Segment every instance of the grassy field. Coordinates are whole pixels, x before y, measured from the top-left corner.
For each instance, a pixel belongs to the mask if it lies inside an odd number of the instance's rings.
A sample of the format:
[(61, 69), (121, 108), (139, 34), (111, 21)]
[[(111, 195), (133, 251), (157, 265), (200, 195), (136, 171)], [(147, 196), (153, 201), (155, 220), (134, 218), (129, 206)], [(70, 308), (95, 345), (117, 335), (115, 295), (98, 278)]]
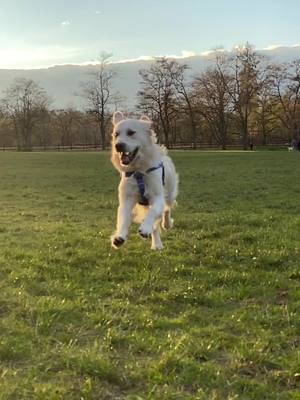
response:
[(117, 399), (135, 400), (150, 399), (248, 400), (277, 399), (300, 399), (299, 311), (300, 307), (300, 153), (276, 152), (185, 152), (172, 153), (181, 179), (178, 207), (174, 210), (175, 228), (162, 236), (165, 247), (163, 252), (151, 252), (149, 243), (140, 239), (135, 224), (125, 247), (118, 251), (110, 249), (110, 238), (115, 226), (118, 174), (109, 163), (109, 153), (0, 153), (0, 317), (0, 400), (38, 399), (42, 400)]

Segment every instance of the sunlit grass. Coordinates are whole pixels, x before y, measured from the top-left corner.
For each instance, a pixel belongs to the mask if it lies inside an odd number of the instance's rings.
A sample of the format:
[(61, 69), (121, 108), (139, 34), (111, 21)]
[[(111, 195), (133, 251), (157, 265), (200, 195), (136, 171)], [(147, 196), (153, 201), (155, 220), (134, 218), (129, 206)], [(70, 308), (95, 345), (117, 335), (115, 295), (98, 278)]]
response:
[(299, 311), (300, 301), (299, 278), (300, 206), (299, 168), (300, 154), (284, 152), (173, 152), (173, 157), (180, 174), (180, 194), (177, 207), (174, 211), (175, 228), (163, 236), (164, 252), (152, 252), (149, 244), (138, 237), (137, 226), (133, 226), (126, 246), (117, 252), (110, 248), (110, 236), (114, 229), (117, 200), (116, 189), (119, 177), (110, 164), (108, 153), (4, 153), (0, 155), (0, 195), (2, 212), (0, 218), (0, 399), (125, 399), (129, 400), (150, 399), (299, 399)]

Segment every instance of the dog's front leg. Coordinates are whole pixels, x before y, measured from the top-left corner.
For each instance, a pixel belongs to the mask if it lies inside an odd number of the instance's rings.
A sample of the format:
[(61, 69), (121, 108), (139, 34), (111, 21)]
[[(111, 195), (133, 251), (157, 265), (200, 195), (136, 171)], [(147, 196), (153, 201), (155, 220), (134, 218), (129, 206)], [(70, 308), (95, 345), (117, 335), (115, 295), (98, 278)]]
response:
[(132, 197), (120, 196), (117, 217), (117, 226), (116, 233), (112, 237), (112, 246), (117, 249), (123, 245), (127, 237), (129, 228), (132, 221), (132, 211), (134, 206), (136, 202), (135, 198)]
[(153, 200), (148, 212), (145, 218), (138, 231), (140, 235), (144, 238), (148, 238), (153, 232), (154, 224), (156, 220), (161, 218), (164, 208), (164, 197), (162, 196), (156, 196)]

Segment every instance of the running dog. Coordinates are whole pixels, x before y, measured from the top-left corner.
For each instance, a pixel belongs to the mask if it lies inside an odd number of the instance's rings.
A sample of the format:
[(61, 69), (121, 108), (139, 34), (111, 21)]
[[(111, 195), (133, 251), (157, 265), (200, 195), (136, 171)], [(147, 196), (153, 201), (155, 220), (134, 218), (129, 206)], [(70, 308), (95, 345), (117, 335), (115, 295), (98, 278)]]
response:
[(152, 237), (151, 249), (160, 251), (163, 247), (160, 236), (160, 224), (164, 230), (172, 227), (171, 208), (174, 206), (178, 191), (178, 176), (171, 158), (167, 154), (166, 147), (158, 145), (156, 135), (151, 128), (152, 123), (148, 117), (144, 116), (139, 120), (133, 119), (125, 119), (122, 113), (118, 111), (113, 116), (112, 150), (111, 161), (121, 175), (121, 179), (118, 190), (119, 202), (116, 231), (111, 240), (112, 246), (117, 249), (125, 243), (132, 220), (140, 224), (138, 232), (142, 238)]

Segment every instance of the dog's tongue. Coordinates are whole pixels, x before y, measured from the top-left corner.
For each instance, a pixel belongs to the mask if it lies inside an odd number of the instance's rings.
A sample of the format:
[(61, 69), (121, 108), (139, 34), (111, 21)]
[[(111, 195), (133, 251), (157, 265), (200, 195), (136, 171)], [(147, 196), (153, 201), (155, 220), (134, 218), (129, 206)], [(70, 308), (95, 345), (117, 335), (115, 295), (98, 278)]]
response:
[(126, 165), (130, 163), (130, 155), (127, 155), (124, 153), (123, 152), (121, 156), (122, 162), (125, 166)]

